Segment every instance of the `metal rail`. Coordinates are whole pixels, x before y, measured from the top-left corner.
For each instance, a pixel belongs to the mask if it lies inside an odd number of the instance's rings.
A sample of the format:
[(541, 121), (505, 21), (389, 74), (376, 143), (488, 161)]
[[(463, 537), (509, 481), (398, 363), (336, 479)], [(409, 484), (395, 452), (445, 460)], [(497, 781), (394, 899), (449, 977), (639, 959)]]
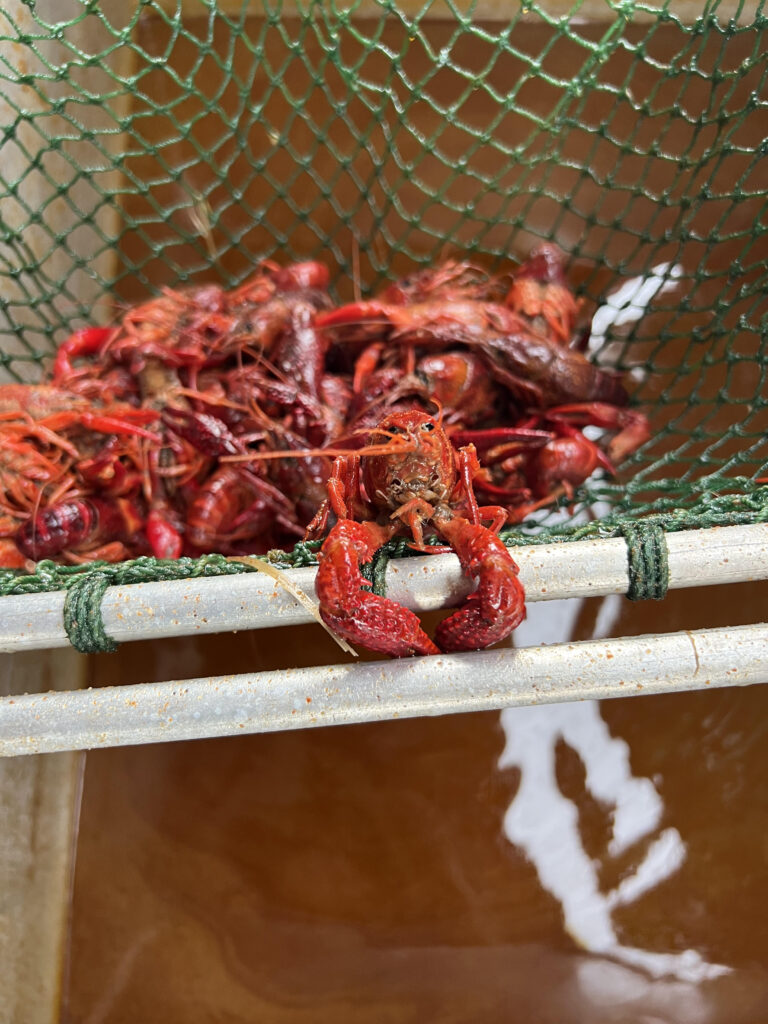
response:
[(508, 649), (392, 661), (349, 664), (188, 680), (18, 696), (0, 701), (0, 754), (5, 756), (252, 733), (494, 709), (530, 704), (629, 696), (768, 682), (768, 623), (756, 625), (603, 641), (589, 641), (516, 650)]
[[(104, 594), (102, 611), (106, 632), (118, 642), (291, 625), (313, 621), (307, 611), (269, 576), (257, 574), (111, 587)], [(513, 548), (529, 601), (626, 593), (629, 582), (626, 545), (622, 539), (604, 539)], [(768, 524), (667, 533), (671, 589), (768, 579)], [(387, 566), (387, 594), (398, 602), (419, 612), (457, 605), (471, 588), (453, 554), (394, 560)], [(10, 652), (67, 646), (69, 642), (63, 624), (64, 592), (0, 597), (0, 651)], [(315, 569), (286, 570), (286, 574), (306, 593), (312, 595)]]

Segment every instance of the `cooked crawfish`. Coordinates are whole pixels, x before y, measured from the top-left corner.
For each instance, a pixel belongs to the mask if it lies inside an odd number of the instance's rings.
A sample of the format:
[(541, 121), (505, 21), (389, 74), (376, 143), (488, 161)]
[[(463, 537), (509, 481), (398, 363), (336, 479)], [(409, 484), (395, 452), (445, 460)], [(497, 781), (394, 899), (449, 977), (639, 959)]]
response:
[(69, 429), (79, 428), (103, 434), (115, 434), (136, 435), (157, 441), (157, 436), (143, 427), (158, 418), (156, 413), (120, 403), (95, 403), (64, 388), (48, 385), (7, 384), (0, 386), (0, 422), (34, 422), (40, 430), (46, 430), (56, 433)]
[(75, 479), (69, 468), (71, 460), (61, 447), (41, 444), (39, 434), (33, 435), (36, 443), (32, 444), (18, 435), (14, 436), (0, 424), (0, 436), (4, 435), (0, 449), (0, 486), (2, 493), (0, 504), (0, 538), (4, 539), (0, 547), (0, 566), (11, 568), (25, 567), (27, 555), (15, 545), (18, 532), (40, 507), (77, 492)]
[[(259, 474), (259, 470), (246, 460), (252, 455), (243, 440), (234, 434), (223, 420), (212, 414), (187, 411), (169, 407), (163, 414), (163, 420), (173, 433), (183, 438), (201, 453), (213, 459), (231, 456), (241, 457), (245, 460), (238, 464), (216, 466), (211, 474), (191, 492), (187, 504), (185, 529), (187, 545), (195, 552), (222, 551), (226, 553), (240, 553), (244, 542), (254, 544), (261, 550), (292, 537), (302, 536), (303, 524), (296, 516), (307, 486), (299, 487), (293, 492), (285, 486), (286, 478), (277, 486)], [(309, 498), (313, 510), (318, 506), (309, 486)], [(294, 448), (304, 448), (304, 444), (296, 442)], [(309, 464), (324, 460), (301, 460)]]
[(229, 554), (238, 554), (250, 551), (260, 553), (292, 536), (294, 540), (303, 533), (291, 501), (277, 488), (245, 467), (225, 465), (219, 467), (203, 484), (188, 506), (186, 517), (186, 542), (193, 552), (221, 552)]
[(456, 302), (431, 302), (402, 306), (372, 300), (351, 304), (317, 316), (316, 324), (323, 329), (332, 330), (339, 341), (376, 337), (389, 345), (432, 349), (466, 346), (483, 358), (491, 375), (527, 407), (544, 408), (557, 403), (598, 401), (620, 406), (627, 404), (628, 397), (619, 375), (597, 367), (576, 350), (565, 347), (544, 334), (535, 333), (528, 322), (505, 305), (471, 300)]
[(18, 550), (29, 559), (38, 560), (55, 556), (65, 551), (70, 561), (96, 560), (119, 561), (129, 557), (129, 550), (124, 543), (133, 539), (144, 523), (144, 514), (134, 501), (124, 498), (107, 501), (93, 497), (75, 499), (56, 503), (38, 512), (25, 521), (16, 534), (15, 540)]
[(265, 262), (248, 282), (229, 292), (215, 284), (184, 290), (164, 289), (159, 296), (126, 311), (114, 327), (89, 327), (77, 331), (60, 345), (52, 370), (54, 384), (94, 396), (106, 374), (113, 374), (116, 384), (127, 380), (121, 373), (126, 369), (136, 375), (150, 359), (193, 375), (207, 367), (220, 365), (232, 356), (248, 348), (265, 353), (292, 324), (297, 330), (317, 309), (326, 308), (331, 304), (325, 290), (329, 277), (327, 268), (317, 263), (294, 264), (284, 268)]
[[(124, 475), (117, 484), (119, 457), (110, 438), (123, 437), (121, 451), (136, 444), (140, 438), (156, 441), (159, 436), (141, 425), (155, 421), (156, 413), (118, 404), (99, 406), (56, 386), (15, 384), (0, 386), (0, 435), (1, 439), (0, 478), (3, 489), (3, 533), (13, 540), (19, 553), (25, 558), (41, 558), (100, 544), (110, 529), (95, 527), (97, 517), (104, 524), (112, 520), (105, 507), (92, 516), (89, 509), (83, 515), (89, 520), (84, 534), (69, 513), (91, 488), (105, 494), (127, 493), (138, 486), (138, 474), (129, 485), (125, 468), (120, 464)], [(6, 543), (3, 560), (7, 564), (14, 554)], [(129, 537), (131, 530), (121, 528), (121, 534)]]
[(569, 288), (565, 273), (565, 256), (559, 248), (550, 244), (543, 244), (533, 251), (528, 259), (515, 271), (510, 289), (505, 300), (506, 305), (525, 319), (536, 333), (543, 334), (558, 343), (568, 345), (571, 341), (581, 305)]
[(415, 272), (385, 287), (378, 297), (385, 302), (405, 305), (435, 300), (452, 301), (471, 299), (497, 302), (503, 298), (505, 290), (503, 279), (490, 274), (481, 267), (466, 261), (450, 259), (438, 265)]
[[(338, 519), (323, 543), (315, 587), (324, 621), (347, 640), (396, 657), (481, 649), (506, 638), (525, 616), (524, 593), (514, 561), (496, 534), (507, 517), (503, 507), (478, 507), (471, 480), (479, 468), (472, 445), (455, 452), (439, 421), (423, 412), (411, 411), (386, 416), (369, 437), (369, 454), (337, 457), (328, 487), (328, 497), (308, 529), (307, 537), (322, 535), (332, 511)], [(410, 534), (416, 551), (435, 552), (424, 545), (424, 526), (431, 525), (458, 556), (464, 572), (478, 582), (476, 588), (461, 608), (438, 625), (434, 643), (422, 629), (417, 615), (391, 600), (372, 593), (359, 568), (373, 557), (377, 549), (397, 534)]]
[[(498, 612), (501, 634), (506, 635), (524, 606), (509, 556), (493, 535), (505, 518), (516, 522), (543, 504), (566, 497), (597, 468), (608, 472), (650, 436), (646, 419), (631, 408), (620, 376), (591, 364), (578, 348), (579, 302), (568, 288), (563, 254), (545, 244), (511, 274), (494, 274), (468, 261), (449, 260), (391, 283), (372, 300), (331, 309), (328, 268), (319, 263), (261, 264), (244, 284), (228, 291), (217, 285), (171, 290), (117, 315), (113, 325), (78, 329), (60, 346), (52, 367), (52, 385), (0, 387), (0, 562), (24, 565), (29, 557), (106, 558), (146, 553), (168, 558), (214, 550), (236, 553), (287, 543), (311, 520), (315, 536), (335, 513), (340, 520), (326, 542), (320, 576), (327, 616), (339, 616), (364, 643), (369, 621), (373, 641), (396, 654), (485, 646), (501, 635), (489, 621)], [(408, 532), (418, 548), (427, 522), (451, 545), (479, 586), (465, 608), (437, 629), (436, 644), (419, 631), (415, 616), (356, 590), (357, 556), (396, 532)], [(408, 640), (380, 639), (381, 615), (402, 627)], [(590, 441), (581, 430), (588, 422), (610, 432), (608, 441)], [(495, 504), (478, 510), (476, 494)]]

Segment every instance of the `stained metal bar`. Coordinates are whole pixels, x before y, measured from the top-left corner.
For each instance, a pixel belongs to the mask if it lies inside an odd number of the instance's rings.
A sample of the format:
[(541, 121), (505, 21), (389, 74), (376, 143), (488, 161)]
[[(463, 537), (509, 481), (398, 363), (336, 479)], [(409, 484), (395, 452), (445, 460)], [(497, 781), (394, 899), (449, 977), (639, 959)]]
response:
[(733, 628), (564, 644), (516, 650), (511, 649), (357, 664), (348, 664), (187, 680), (18, 696), (0, 701), (0, 753), (5, 756), (273, 731), (495, 709), (524, 705), (651, 694), (768, 682), (768, 623)]
[[(106, 632), (118, 642), (298, 624), (313, 621), (306, 609), (268, 575), (248, 575), (120, 586), (107, 589), (101, 606)], [(627, 550), (623, 539), (602, 539), (513, 548), (529, 601), (626, 593), (628, 585)], [(671, 589), (768, 579), (768, 524), (667, 533)], [(419, 612), (457, 605), (471, 589), (454, 555), (438, 555), (390, 561), (387, 571), (387, 594), (398, 602)], [(68, 646), (62, 616), (64, 593), (57, 593), (0, 597), (0, 652)], [(315, 568), (287, 570), (286, 575), (309, 595), (313, 595)]]

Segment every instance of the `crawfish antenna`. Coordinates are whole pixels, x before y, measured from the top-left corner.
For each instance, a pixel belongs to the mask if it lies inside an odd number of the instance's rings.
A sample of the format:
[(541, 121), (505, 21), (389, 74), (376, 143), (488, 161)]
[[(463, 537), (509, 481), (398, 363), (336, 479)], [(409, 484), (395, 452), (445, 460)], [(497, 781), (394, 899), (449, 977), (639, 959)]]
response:
[(437, 413), (435, 417), (438, 426), (442, 429), (443, 421), (443, 403), (434, 395), (430, 395), (428, 401), (434, 405)]

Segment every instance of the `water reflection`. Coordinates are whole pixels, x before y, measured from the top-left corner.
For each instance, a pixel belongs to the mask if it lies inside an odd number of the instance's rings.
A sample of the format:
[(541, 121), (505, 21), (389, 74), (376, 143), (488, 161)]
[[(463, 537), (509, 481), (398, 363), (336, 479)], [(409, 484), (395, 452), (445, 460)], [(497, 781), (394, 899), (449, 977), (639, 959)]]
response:
[[(637, 900), (678, 871), (686, 858), (686, 846), (676, 827), (660, 828), (664, 806), (653, 780), (632, 775), (629, 744), (611, 735), (596, 701), (509, 709), (500, 716), (507, 742), (499, 760), (499, 767), (520, 769), (520, 785), (504, 818), (503, 829), (508, 840), (523, 850), (535, 866), (541, 885), (561, 903), (566, 930), (582, 948), (640, 968), (655, 977), (669, 976), (692, 984), (728, 973), (729, 967), (706, 962), (697, 951), (689, 949), (679, 953), (661, 953), (622, 944), (611, 917), (615, 908)], [(581, 834), (579, 810), (575, 802), (561, 791), (556, 774), (556, 750), (561, 741), (579, 756), (585, 772), (585, 789), (589, 795), (612, 809), (609, 841), (605, 852), (608, 858), (617, 858), (639, 846), (634, 862), (612, 889), (601, 890), (598, 861), (587, 853)], [(515, 636), (521, 647), (544, 636), (549, 643), (571, 639), (582, 602), (572, 601), (530, 605), (527, 619)], [(603, 602), (592, 636), (608, 633), (618, 609), (615, 598)], [(586, 972), (585, 979), (594, 978), (594, 972)]]

